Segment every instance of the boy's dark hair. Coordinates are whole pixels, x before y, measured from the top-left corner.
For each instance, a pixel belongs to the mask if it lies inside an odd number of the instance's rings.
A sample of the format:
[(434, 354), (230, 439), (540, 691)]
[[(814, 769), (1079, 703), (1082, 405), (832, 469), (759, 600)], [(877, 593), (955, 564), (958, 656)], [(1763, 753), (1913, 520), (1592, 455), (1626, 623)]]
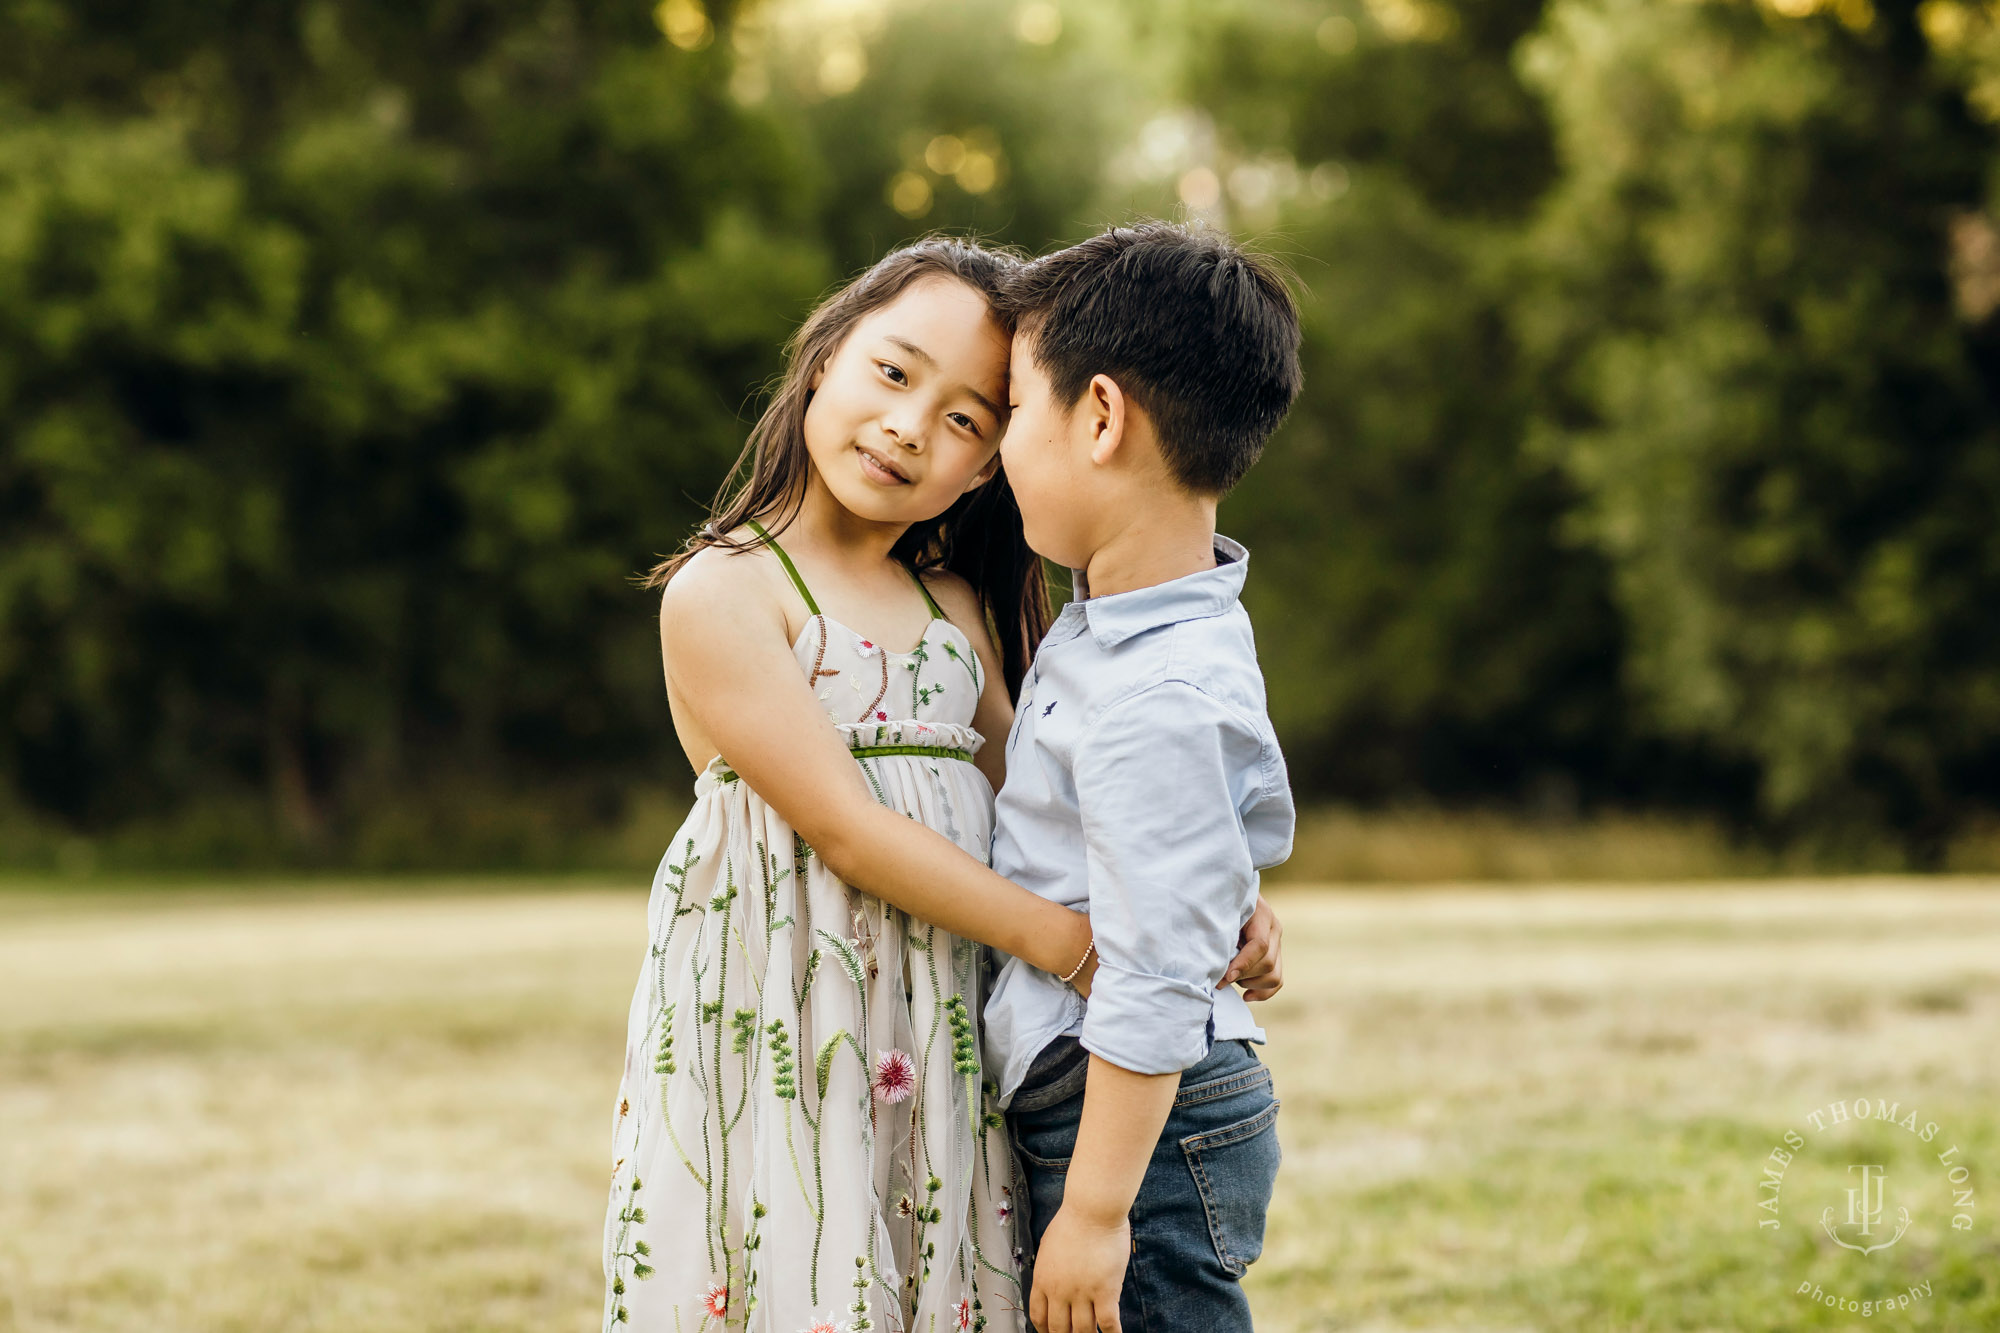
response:
[(1166, 465), (1177, 482), (1195, 493), (1221, 495), (1241, 480), (1285, 416), (1300, 388), (1298, 312), (1278, 268), (1205, 227), (1149, 221), (1113, 229), (1017, 268), (1003, 280), (1001, 301), (1062, 405), (1074, 406), (1095, 374), (1109, 375), (1152, 418)]

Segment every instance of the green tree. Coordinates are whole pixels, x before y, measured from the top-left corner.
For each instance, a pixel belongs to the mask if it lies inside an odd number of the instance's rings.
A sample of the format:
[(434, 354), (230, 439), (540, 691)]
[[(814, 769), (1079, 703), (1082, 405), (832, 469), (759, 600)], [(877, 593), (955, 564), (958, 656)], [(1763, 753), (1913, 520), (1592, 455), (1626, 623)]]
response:
[[(743, 392), (775, 367), (776, 346), (831, 271), (807, 223), (814, 195), (808, 163), (766, 113), (747, 111), (727, 92), (727, 41), (665, 41), (649, 8), (626, 3), (359, 4), (17, 5), (0, 18), (0, 552), (0, 764), (29, 802), (90, 826), (227, 792), (269, 790), (299, 841), (338, 837), (341, 813), (469, 774), (493, 786), (585, 776), (608, 784), (667, 743), (648, 609), (624, 580), (687, 531), (700, 492), (740, 445)], [(730, 13), (720, 6), (700, 17), (726, 39)]]
[(1137, 95), (1143, 63), (1131, 16), (1122, 2), (1026, 7), (1013, 0), (965, 0), (949, 5), (884, 1), (853, 6), (817, 26), (781, 26), (769, 11), (741, 44), (747, 54), (739, 76), (768, 91), (769, 105), (795, 132), (826, 178), (817, 199), (816, 227), (846, 272), (868, 265), (895, 245), (930, 230), (948, 230), (1033, 250), (1092, 231), (1108, 157), (1132, 132), (1146, 102)]
[(1249, 596), (1279, 724), (1298, 779), (1310, 788), (1354, 798), (1541, 799), (1625, 794), (1634, 745), (1623, 730), (1617, 677), (1620, 631), (1599, 559), (1563, 548), (1556, 531), (1570, 495), (1562, 476), (1521, 449), (1532, 401), (1507, 318), (1521, 226), (1554, 180), (1553, 140), (1539, 103), (1513, 73), (1511, 51), (1539, 17), (1539, 0), (1497, 5), (1364, 7), (1262, 4), (1203, 9), (1185, 44), (1185, 100), (1214, 116), (1221, 209), (1260, 246), (1290, 260), (1303, 286), (1305, 389), (1290, 421), (1224, 510), (1225, 525), (1255, 538), (1255, 571)]
[(1658, 6), (1630, 0), (1560, 0), (1523, 62), (1558, 124), (1564, 180), (1534, 236), (1541, 278), (1521, 289), (1515, 321), (1546, 377), (1536, 445), (1583, 493), (1572, 530), (1608, 559), (1630, 640), (1627, 670), (1637, 699), (1660, 729), (1756, 764), (1763, 815), (1783, 828), (1902, 828), (1923, 854), (1990, 779), (2000, 733), (2000, 547), (1991, 518), (2000, 502), (2000, 437), (1967, 329), (1955, 319), (1947, 273), (1946, 225), (1980, 203), (1994, 144), (1932, 59), (1910, 3), (1856, 4), (1792, 19), (1737, 2)]

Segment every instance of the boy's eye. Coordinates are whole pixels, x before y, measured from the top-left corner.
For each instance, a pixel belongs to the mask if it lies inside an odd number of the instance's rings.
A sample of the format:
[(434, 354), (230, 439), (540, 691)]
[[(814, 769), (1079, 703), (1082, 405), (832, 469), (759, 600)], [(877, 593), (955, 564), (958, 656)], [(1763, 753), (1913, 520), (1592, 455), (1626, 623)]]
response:
[(877, 365), (894, 383), (901, 384), (907, 381), (905, 373), (898, 367), (891, 363), (882, 362)]
[(965, 429), (976, 435), (980, 433), (977, 423), (967, 415), (960, 413), (952, 413), (949, 418)]

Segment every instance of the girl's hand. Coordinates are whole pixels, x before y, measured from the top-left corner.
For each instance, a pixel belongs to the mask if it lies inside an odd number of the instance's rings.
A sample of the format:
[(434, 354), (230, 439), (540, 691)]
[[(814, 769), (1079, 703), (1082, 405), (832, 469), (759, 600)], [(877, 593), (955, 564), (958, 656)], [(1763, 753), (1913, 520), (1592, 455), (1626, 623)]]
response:
[(1271, 999), (1283, 986), (1281, 948), (1282, 926), (1267, 900), (1260, 894), (1252, 916), (1240, 933), (1238, 953), (1225, 972), (1222, 985), (1234, 983), (1242, 986), (1246, 1000), (1254, 1002)]

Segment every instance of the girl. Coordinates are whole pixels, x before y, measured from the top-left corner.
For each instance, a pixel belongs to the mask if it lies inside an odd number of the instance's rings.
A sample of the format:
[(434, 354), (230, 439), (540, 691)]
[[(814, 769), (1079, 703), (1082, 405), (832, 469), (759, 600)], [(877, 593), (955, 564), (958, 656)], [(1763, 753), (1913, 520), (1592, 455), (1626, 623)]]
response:
[(984, 867), (1002, 752), (981, 741), (1008, 728), (1011, 699), (1050, 616), (1040, 572), (997, 464), (1010, 336), (989, 303), (1012, 260), (965, 243), (935, 238), (893, 253), (817, 308), (788, 346), (786, 375), (738, 461), (748, 470), (688, 548), (656, 569), (668, 697), (678, 737), (697, 771), (696, 803), (653, 881), (648, 956), (631, 1006), (605, 1242), (605, 1322), (655, 1330), (1019, 1330), (1022, 1308), (1005, 1124), (981, 1075), (976, 1028), (986, 982), (980, 941), (1089, 988), (1088, 919), (1016, 887)]

